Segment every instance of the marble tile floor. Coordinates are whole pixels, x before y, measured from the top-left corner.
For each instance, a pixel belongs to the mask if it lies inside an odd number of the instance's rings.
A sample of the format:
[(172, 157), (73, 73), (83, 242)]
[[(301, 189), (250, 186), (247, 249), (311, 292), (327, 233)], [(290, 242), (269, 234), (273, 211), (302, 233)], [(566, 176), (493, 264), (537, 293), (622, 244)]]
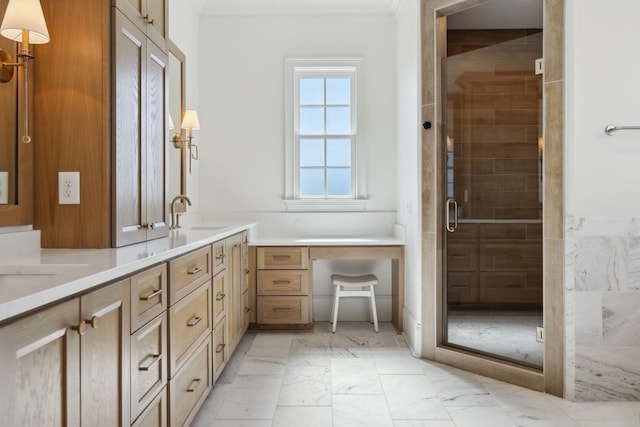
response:
[(543, 325), (542, 313), (530, 312), (496, 312), (476, 310), (457, 310), (448, 316), (448, 342), (460, 346), (494, 355), (534, 367), (542, 367), (543, 361), (544, 344), (536, 341), (536, 327)]
[(381, 323), (379, 334), (366, 322), (339, 322), (336, 334), (331, 334), (329, 323), (317, 323), (313, 331), (280, 332), (247, 332), (192, 424), (193, 427), (314, 427), (318, 426), (351, 427), (365, 426), (426, 427), (500, 427), (504, 426), (613, 427), (640, 426), (640, 402), (612, 403), (580, 403), (567, 401), (412, 356), (402, 337), (396, 334), (389, 323)]

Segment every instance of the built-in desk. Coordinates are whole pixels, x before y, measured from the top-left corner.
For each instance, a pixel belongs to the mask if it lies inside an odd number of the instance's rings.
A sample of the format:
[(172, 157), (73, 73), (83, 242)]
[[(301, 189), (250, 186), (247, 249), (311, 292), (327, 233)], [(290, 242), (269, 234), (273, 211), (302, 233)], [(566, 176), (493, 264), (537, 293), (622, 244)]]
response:
[[(309, 266), (313, 260), (327, 259), (376, 260), (389, 259), (392, 264), (391, 272), (392, 290), (392, 322), (399, 333), (403, 331), (404, 280), (404, 242), (400, 239), (392, 237), (385, 237), (381, 238), (317, 238), (295, 239), (291, 238), (271, 239), (260, 239), (249, 243), (254, 254), (259, 247), (308, 247)], [(309, 295), (309, 303), (311, 306), (311, 291)], [(311, 282), (311, 273), (308, 278)], [(255, 255), (251, 258), (256, 260)]]

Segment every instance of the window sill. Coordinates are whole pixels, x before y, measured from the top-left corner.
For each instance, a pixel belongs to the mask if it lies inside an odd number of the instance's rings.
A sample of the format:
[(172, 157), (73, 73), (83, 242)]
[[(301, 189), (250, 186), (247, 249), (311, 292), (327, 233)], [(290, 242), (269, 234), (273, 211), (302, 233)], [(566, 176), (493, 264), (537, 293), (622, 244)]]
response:
[(359, 211), (365, 211), (368, 199), (283, 199), (287, 211), (328, 212)]

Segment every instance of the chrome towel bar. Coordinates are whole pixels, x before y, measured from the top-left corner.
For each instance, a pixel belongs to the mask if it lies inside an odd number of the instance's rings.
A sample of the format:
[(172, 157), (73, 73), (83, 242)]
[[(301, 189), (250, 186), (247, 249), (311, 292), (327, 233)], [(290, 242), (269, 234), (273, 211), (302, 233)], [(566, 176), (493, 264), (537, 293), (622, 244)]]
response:
[(608, 135), (613, 135), (616, 131), (621, 130), (640, 130), (640, 126), (619, 126), (607, 125), (605, 128), (605, 133)]

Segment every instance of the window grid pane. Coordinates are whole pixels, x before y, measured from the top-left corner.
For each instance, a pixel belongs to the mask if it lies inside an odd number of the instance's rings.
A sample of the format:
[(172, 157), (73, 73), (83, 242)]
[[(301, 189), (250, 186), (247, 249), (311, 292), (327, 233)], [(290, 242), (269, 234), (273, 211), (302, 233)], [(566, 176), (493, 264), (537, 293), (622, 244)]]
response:
[(299, 93), (298, 103), (299, 119), (298, 135), (308, 135), (327, 136), (323, 138), (298, 138), (299, 185), (298, 192), (300, 198), (352, 197), (353, 186), (352, 171), (353, 160), (352, 149), (353, 143), (352, 130), (352, 76), (315, 77), (300, 77), (298, 81)]

